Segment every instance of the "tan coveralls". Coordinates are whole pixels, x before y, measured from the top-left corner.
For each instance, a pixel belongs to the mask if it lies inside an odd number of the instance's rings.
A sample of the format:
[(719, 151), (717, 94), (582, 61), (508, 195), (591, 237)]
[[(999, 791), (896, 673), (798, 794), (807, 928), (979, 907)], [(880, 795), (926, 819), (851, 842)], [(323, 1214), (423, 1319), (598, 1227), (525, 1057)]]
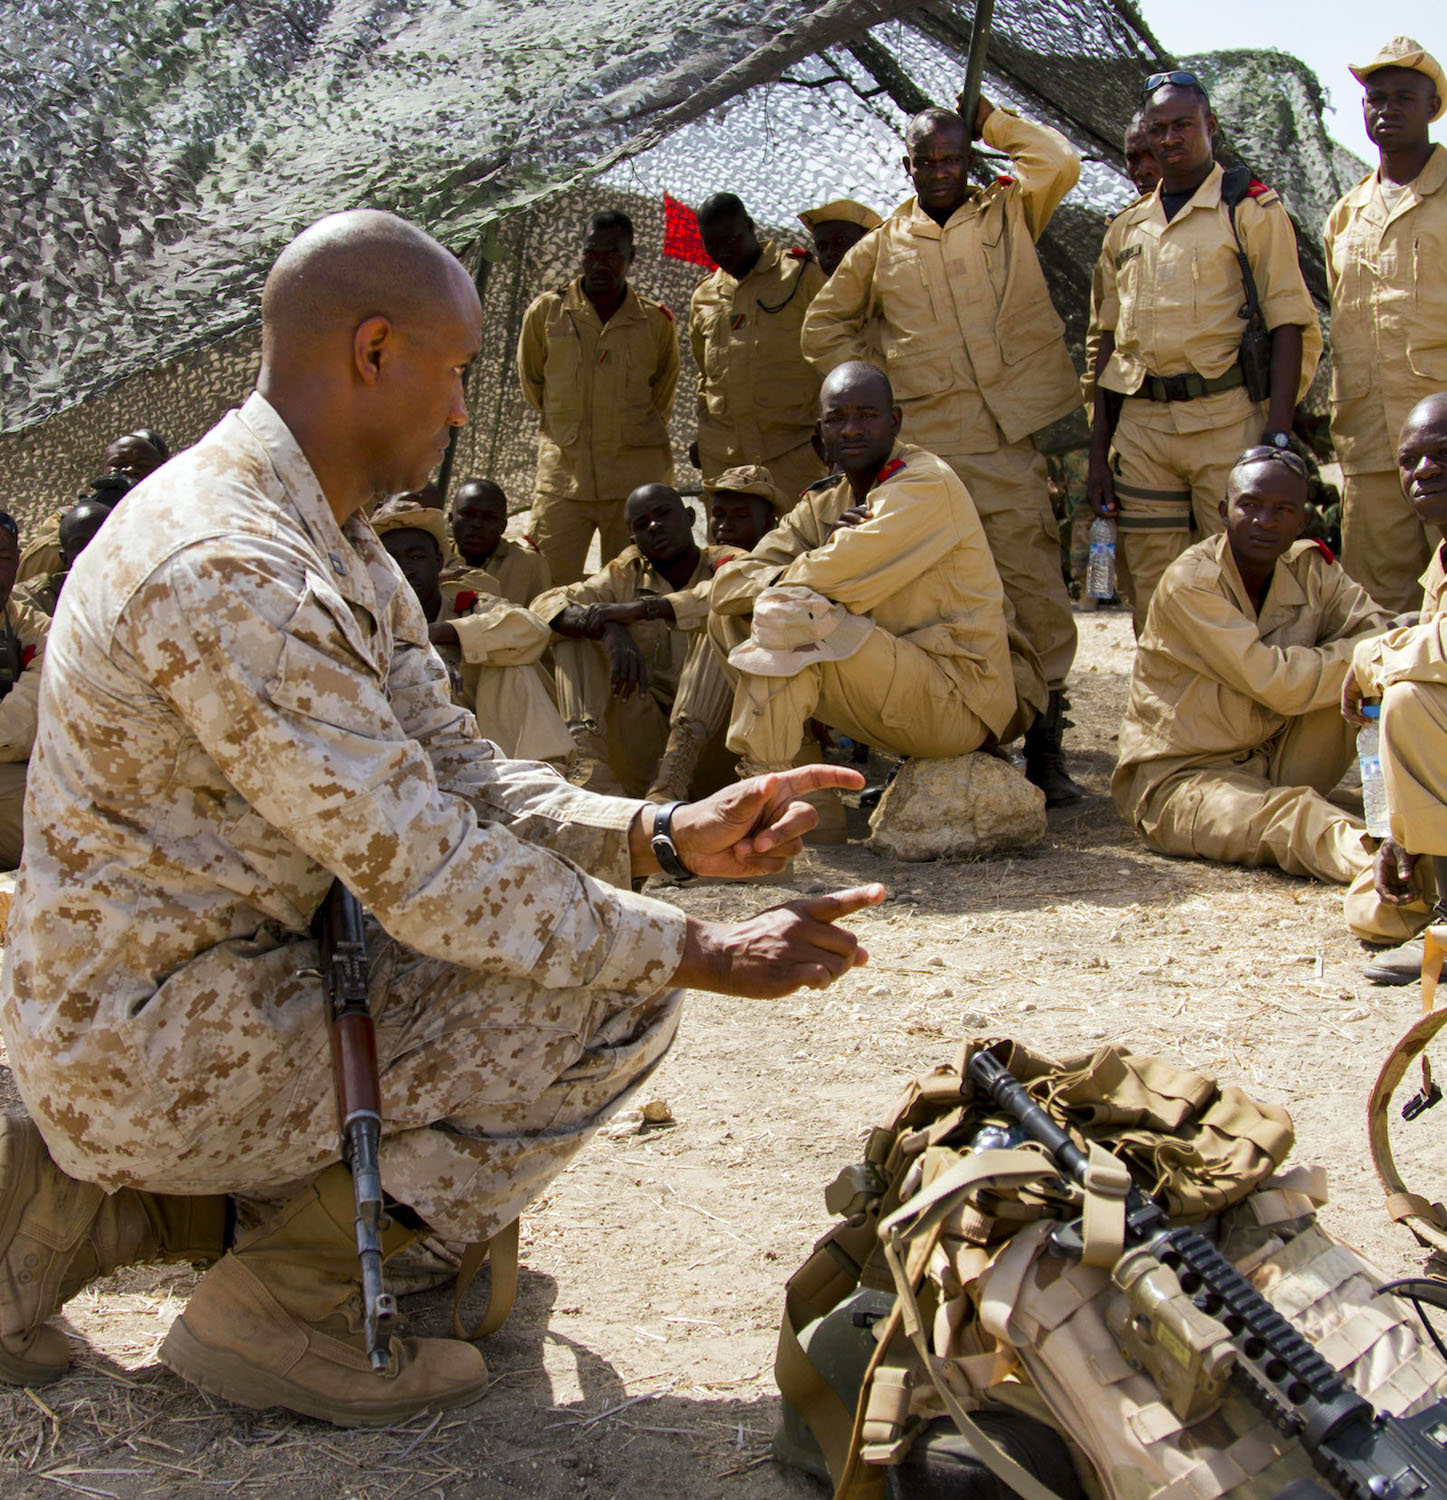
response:
[(876, 627), (859, 650), (845, 659), (811, 664), (792, 677), (738, 676), (727, 746), (756, 768), (777, 769), (794, 765), (811, 715), (862, 742), (899, 754), (938, 758), (966, 754), (1005, 730), (1017, 712), (1003, 590), (970, 495), (948, 464), (918, 448), (898, 443), (869, 496), (870, 519), (856, 527), (829, 528), (856, 501), (847, 478), (828, 488), (814, 490), (749, 554), (721, 567), (714, 582), (710, 631), (723, 654), (747, 638), (755, 598), (772, 585), (800, 585), (873, 620)]
[(1402, 490), (1396, 466), (1396, 442), (1409, 411), (1421, 398), (1447, 389), (1447, 148), (1436, 144), (1425, 168), (1389, 209), (1377, 172), (1372, 172), (1338, 202), (1324, 227), (1327, 267), (1332, 299), (1332, 436), (1343, 473), (1343, 564), (1383, 606), (1399, 613), (1417, 608), (1418, 578), (1441, 538), (1423, 527)]
[(434, 647), (455, 676), (453, 701), (475, 713), (480, 731), (510, 758), (566, 763), (574, 752), (573, 740), (557, 711), (550, 680), (540, 662), (553, 637), (548, 625), (529, 610), (500, 597), (496, 580), (486, 571), (475, 568), (441, 584), (442, 606), (438, 618), (448, 620), (458, 632), (459, 644)]
[(667, 985), (682, 952), (686, 923), (678, 909), (631, 894), (627, 830), (639, 804), (584, 793), (537, 763), (503, 761), (454, 704), (416, 599), (362, 515), (339, 527), (303, 454), (274, 410), (256, 395), (134, 493), (77, 562), (70, 603), (52, 628), (31, 776), (31, 829), (0, 975), (0, 1026), (24, 1101), (64, 1172), (105, 1187), (272, 1198), (339, 1159), (325, 1004), (308, 922), (337, 875), (370, 911), (371, 994), (383, 1091), (382, 1182), (445, 1237), (475, 1242), (510, 1222), (669, 1047), (681, 1000)]
[[(608, 656), (600, 641), (555, 637), (553, 646), (559, 709), (569, 727), (606, 734), (610, 767), (627, 792), (638, 796), (649, 788), (667, 741), (671, 714), (677, 698), (686, 695), (701, 721), (723, 725), (717, 705), (728, 700), (729, 687), (704, 631), (716, 569), (737, 555), (735, 548), (702, 546), (698, 566), (683, 589), (677, 589), (632, 545), (589, 580), (551, 590), (533, 602), (536, 614), (550, 622), (568, 605), (630, 603), (653, 595), (671, 604), (675, 620), (643, 620), (627, 627), (648, 668), (648, 687), (624, 700), (613, 694)], [(713, 789), (732, 778), (720, 737), (705, 755), (697, 777)]]
[[(1357, 645), (1351, 665), (1365, 701), (1381, 701), (1380, 751), (1393, 839), (1415, 855), (1447, 855), (1447, 637), (1447, 561), (1440, 535), (1422, 580), (1421, 620), (1417, 626), (1396, 629)], [(1419, 859), (1416, 876), (1427, 892), (1425, 900), (1400, 909), (1383, 905), (1376, 899), (1370, 869), (1354, 883), (1346, 898), (1346, 915), (1352, 931), (1367, 941), (1397, 943), (1421, 930), (1436, 892), (1429, 861)]]
[(777, 486), (792, 498), (826, 472), (810, 444), (818, 417), (819, 376), (800, 354), (800, 323), (825, 278), (815, 259), (801, 251), (786, 250), (766, 238), (759, 260), (741, 282), (719, 267), (693, 289), (688, 334), (701, 377), (698, 398), (698, 445), (705, 484), (730, 467), (754, 463), (768, 467)]
[[(1230, 469), (1244, 449), (1261, 442), (1267, 405), (1250, 401), (1243, 385), (1187, 400), (1155, 401), (1138, 395), (1148, 375), (1167, 377), (1194, 373), (1207, 380), (1222, 377), (1237, 367), (1245, 292), (1227, 207), (1221, 200), (1222, 168), (1218, 165), (1168, 224), (1158, 190), (1121, 213), (1107, 229), (1099, 270), (1099, 296), (1093, 308), (1091, 336), (1112, 332), (1116, 348), (1099, 384), (1125, 397), (1112, 448), (1121, 548), (1129, 572), (1136, 630), (1142, 632), (1151, 596), (1166, 567), (1190, 545), (1192, 521), (1201, 536), (1214, 536), (1222, 527), (1219, 511)], [(1303, 328), (1303, 355), (1297, 400), (1309, 385), (1323, 346), (1316, 313), (1298, 263), (1294, 229), (1277, 193), (1268, 189), (1239, 203), (1235, 220), (1253, 272), (1266, 328), (1297, 324)]]
[(629, 543), (622, 507), (632, 489), (649, 482), (672, 483), (673, 467), (668, 427), (677, 387), (680, 355), (672, 313), (629, 287), (618, 311), (604, 325), (578, 279), (562, 290), (543, 293), (527, 308), (520, 333), (516, 359), (524, 398), (540, 415), (537, 479), (529, 534), (548, 564), (553, 584), (566, 584), (581, 579), (594, 530), (599, 531), (602, 562), (607, 562)]
[(1062, 134), (996, 108), (984, 122), (984, 143), (1010, 154), (1016, 175), (973, 193), (942, 228), (910, 198), (883, 225), (851, 249), (806, 316), (802, 348), (823, 375), (849, 359), (869, 359), (877, 342), (904, 417), (902, 438), (942, 458), (964, 482), (982, 523), (1019, 630), (1035, 651), (1050, 689), (1063, 687), (1074, 657), (1077, 634), (1060, 565), (1058, 529), (1051, 509), (1046, 462), (1029, 436), (1079, 406), (1079, 383), (1034, 245), (1057, 207), (1079, 178), (1079, 159)]
[(0, 869), (14, 869), (20, 862), (23, 844), (22, 821), (28, 762), (35, 737), (41, 672), (51, 620), (38, 609), (13, 594), (4, 608), (0, 629), (0, 669), (11, 684), (0, 701)]
[[(513, 604), (527, 607), (539, 595), (551, 587), (551, 578), (546, 559), (532, 546), (502, 538), (482, 570), (493, 580), (501, 597)], [(444, 569), (441, 578), (443, 585), (459, 580), (477, 571), (464, 560), (458, 559)]]
[(1372, 863), (1361, 819), (1325, 801), (1354, 756), (1355, 734), (1339, 713), (1341, 689), (1354, 642), (1384, 629), (1390, 618), (1313, 542), (1299, 541), (1278, 560), (1259, 618), (1223, 532), (1191, 547), (1167, 568), (1154, 594), (1136, 654), (1112, 791), (1117, 808), (1154, 850), (1249, 866), (1274, 865), (1288, 872), (1347, 884)]

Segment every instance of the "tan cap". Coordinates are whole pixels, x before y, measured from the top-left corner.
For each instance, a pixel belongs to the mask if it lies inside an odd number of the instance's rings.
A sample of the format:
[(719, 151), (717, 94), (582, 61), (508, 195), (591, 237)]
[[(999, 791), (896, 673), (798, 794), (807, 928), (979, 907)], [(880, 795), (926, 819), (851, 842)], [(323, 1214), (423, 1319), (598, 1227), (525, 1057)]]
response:
[(766, 677), (790, 677), (812, 663), (846, 659), (857, 652), (875, 627), (869, 616), (857, 615), (812, 590), (798, 585), (783, 585), (764, 589), (756, 598), (750, 638), (729, 652), (728, 662), (738, 670)]
[(1365, 83), (1373, 73), (1389, 67), (1398, 67), (1420, 72), (1429, 77), (1438, 99), (1438, 108), (1429, 118), (1434, 121), (1441, 117), (1447, 106), (1447, 78), (1440, 63), (1414, 39), (1406, 36), (1396, 36), (1385, 44), (1372, 59), (1366, 62), (1349, 66), (1349, 70), (1359, 82)]
[(436, 508), (423, 505), (405, 496), (389, 498), (371, 516), (372, 527), (378, 535), (402, 529), (418, 529), (433, 536), (445, 558), (450, 546), (446, 520), (442, 512)]
[(798, 214), (798, 218), (811, 232), (817, 224), (833, 221), (857, 224), (866, 230), (878, 228), (883, 222), (882, 217), (866, 206), (854, 200), (842, 199), (832, 201), (814, 209), (807, 210)]
[(709, 498), (721, 491), (759, 496), (768, 501), (777, 515), (787, 514), (796, 503), (777, 486), (769, 470), (761, 465), (741, 465), (726, 470), (704, 485), (704, 495)]

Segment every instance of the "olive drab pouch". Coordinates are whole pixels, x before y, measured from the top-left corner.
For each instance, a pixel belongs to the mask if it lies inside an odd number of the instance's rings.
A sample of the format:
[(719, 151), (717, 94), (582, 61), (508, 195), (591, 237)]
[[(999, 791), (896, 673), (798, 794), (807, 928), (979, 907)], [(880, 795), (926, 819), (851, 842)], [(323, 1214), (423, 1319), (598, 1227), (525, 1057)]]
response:
[(1245, 320), (1238, 356), (1247, 395), (1256, 403), (1270, 398), (1271, 335), (1266, 326), (1253, 271), (1239, 233), (1236, 217), (1237, 208), (1250, 189), (1251, 174), (1245, 166), (1237, 166), (1224, 171), (1221, 186), (1221, 200), (1226, 205), (1241, 275), (1244, 301), (1239, 315)]
[[(1125, 1196), (1132, 1179), (1166, 1206), (1173, 1223), (1196, 1223), (1338, 1368), (1348, 1368), (1372, 1400), (1397, 1412), (1428, 1400), (1444, 1366), (1419, 1341), (1402, 1303), (1372, 1295), (1379, 1278), (1355, 1253), (1331, 1240), (1313, 1221), (1325, 1187), (1316, 1171), (1279, 1172), (1294, 1137), (1286, 1114), (1198, 1071), (1114, 1046), (1055, 1062), (1014, 1043), (966, 1042), (955, 1063), (911, 1083), (887, 1125), (870, 1133), (865, 1163), (839, 1174), (827, 1203), (841, 1218), (789, 1283), (776, 1372), (788, 1415), (775, 1455), (796, 1463), (811, 1434), (815, 1472), (826, 1469), (838, 1500), (919, 1495), (916, 1444), (928, 1449), (944, 1424), (957, 1430), (980, 1465), (1023, 1500), (1058, 1500), (1063, 1487), (991, 1437), (1002, 1415), (1043, 1423), (1065, 1440), (1080, 1488), (1093, 1500), (1265, 1500), (1310, 1466), (1225, 1380), (1224, 1327), (1193, 1308), (1171, 1272), (1124, 1245)], [(975, 1092), (965, 1073), (970, 1057), (988, 1046), (1088, 1154), (1085, 1188), (1065, 1184), (1050, 1158)], [(809, 1358), (830, 1313), (857, 1329), (846, 1359), (838, 1356), (848, 1337), (823, 1341), (823, 1369)], [(1081, 1220), (1081, 1253), (1066, 1257), (1050, 1237), (1061, 1218)]]

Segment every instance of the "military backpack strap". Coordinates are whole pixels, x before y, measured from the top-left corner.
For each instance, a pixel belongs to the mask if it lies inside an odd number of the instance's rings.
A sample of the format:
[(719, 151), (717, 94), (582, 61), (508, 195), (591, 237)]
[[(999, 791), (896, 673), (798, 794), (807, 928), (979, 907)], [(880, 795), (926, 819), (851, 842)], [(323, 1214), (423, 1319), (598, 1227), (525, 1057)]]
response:
[[(517, 1292), (520, 1219), (516, 1219), (489, 1239), (469, 1244), (464, 1251), (459, 1264), (452, 1313), (452, 1330), (455, 1337), (472, 1342), (488, 1337), (501, 1328), (510, 1314)], [(461, 1321), (461, 1304), (484, 1263), (491, 1261), (491, 1282), (488, 1301), (479, 1319), (469, 1331)]]
[(1435, 1007), (1435, 998), (1447, 949), (1447, 926), (1428, 926), (1423, 935), (1422, 1014), (1394, 1045), (1375, 1080), (1368, 1104), (1369, 1142), (1373, 1164), (1386, 1197), (1388, 1213), (1395, 1222), (1405, 1222), (1421, 1244), (1440, 1255), (1447, 1255), (1447, 1208), (1408, 1190), (1396, 1168), (1389, 1135), (1389, 1112), (1394, 1092), (1412, 1061), (1421, 1057), (1422, 1091), (1403, 1107), (1404, 1118), (1412, 1119), (1441, 1098), (1440, 1087), (1434, 1083), (1425, 1049), (1447, 1022), (1447, 1007)]

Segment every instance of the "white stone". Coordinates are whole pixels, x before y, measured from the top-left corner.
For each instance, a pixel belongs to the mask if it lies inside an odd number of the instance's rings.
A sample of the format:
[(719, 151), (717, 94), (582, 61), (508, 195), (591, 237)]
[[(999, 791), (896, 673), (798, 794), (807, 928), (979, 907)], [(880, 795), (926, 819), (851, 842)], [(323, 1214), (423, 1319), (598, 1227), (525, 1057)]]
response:
[(959, 757), (936, 760), (913, 759), (905, 763), (893, 783), (885, 791), (871, 820), (870, 848), (885, 857), (909, 861), (969, 856), (1026, 847), (1040, 841), (1047, 829), (1044, 794), (1007, 761), (979, 752)]

